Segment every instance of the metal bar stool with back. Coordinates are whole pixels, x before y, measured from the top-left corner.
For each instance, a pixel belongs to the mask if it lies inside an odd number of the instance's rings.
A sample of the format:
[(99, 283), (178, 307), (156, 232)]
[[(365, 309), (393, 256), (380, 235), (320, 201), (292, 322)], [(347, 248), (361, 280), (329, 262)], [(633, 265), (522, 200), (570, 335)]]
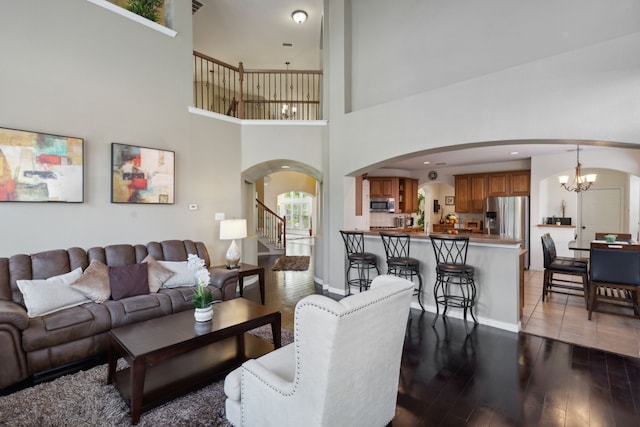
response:
[[(368, 290), (372, 280), (370, 274), (370, 270), (375, 269), (378, 275), (380, 274), (377, 264), (377, 256), (372, 253), (364, 251), (364, 233), (355, 231), (340, 231), (342, 237), (345, 245), (347, 264), (345, 275), (346, 294), (351, 295), (351, 287), (358, 287), (360, 292), (364, 290)], [(351, 268), (356, 268), (358, 277), (350, 278)]]
[(444, 236), (431, 235), (430, 238), (436, 259), (436, 282), (434, 288), (434, 297), (436, 304), (436, 315), (431, 326), (435, 325), (439, 312), (439, 305), (444, 306), (443, 319), (449, 307), (462, 308), (465, 327), (468, 336), (467, 321), (467, 311), (469, 311), (475, 324), (478, 323), (473, 311), (476, 301), (476, 288), (474, 280), (474, 267), (466, 264), (466, 260), (469, 241), (469, 237), (460, 235)]
[(406, 233), (391, 233), (379, 232), (385, 249), (387, 268), (387, 274), (391, 274), (397, 276), (413, 281), (415, 275), (418, 279), (418, 289), (414, 289), (414, 295), (418, 295), (418, 301), (422, 311), (425, 311), (422, 300), (423, 281), (420, 272), (420, 263), (418, 259), (410, 257), (410, 235)]

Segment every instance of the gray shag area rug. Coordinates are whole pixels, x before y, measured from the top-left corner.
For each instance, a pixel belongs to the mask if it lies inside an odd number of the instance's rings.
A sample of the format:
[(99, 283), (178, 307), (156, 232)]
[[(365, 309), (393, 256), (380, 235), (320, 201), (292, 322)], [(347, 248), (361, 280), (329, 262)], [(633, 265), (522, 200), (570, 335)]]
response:
[(277, 259), (272, 268), (272, 271), (304, 271), (308, 270), (310, 261), (310, 256), (282, 256)]
[[(106, 384), (107, 374), (107, 364), (69, 375), (64, 376), (50, 382), (37, 385), (0, 398), (0, 426), (121, 426), (130, 425), (129, 407), (112, 384)], [(138, 426), (230, 426), (225, 417), (225, 395), (223, 389), (224, 379), (171, 401), (142, 414)], [(273, 343), (270, 325), (266, 325), (249, 332)], [(293, 332), (282, 329), (282, 346), (293, 341)], [(126, 363), (122, 358), (119, 362), (119, 367), (126, 367)]]

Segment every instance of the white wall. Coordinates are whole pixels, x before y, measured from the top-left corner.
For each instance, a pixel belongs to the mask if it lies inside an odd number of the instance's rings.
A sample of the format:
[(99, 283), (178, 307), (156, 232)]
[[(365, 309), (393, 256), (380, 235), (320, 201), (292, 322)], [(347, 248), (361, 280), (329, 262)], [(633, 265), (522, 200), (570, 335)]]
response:
[(271, 179), (265, 184), (264, 195), (264, 203), (272, 210), (278, 214), (277, 200), (277, 196), (285, 192), (294, 191), (306, 192), (315, 198), (316, 184), (316, 180), (307, 175), (297, 172), (284, 172), (277, 172), (270, 175)]
[[(213, 262), (224, 262), (225, 241), (218, 250), (217, 227), (213, 218), (214, 210), (238, 215), (240, 198), (239, 126), (195, 117), (186, 111), (192, 102), (191, 11), (187, 2), (174, 2), (174, 28), (179, 34), (172, 38), (88, 2), (79, 0), (60, 2), (35, 0), (28, 2), (3, 2), (0, 17), (0, 50), (3, 54), (0, 75), (0, 126), (84, 138), (85, 158), (84, 172), (85, 202), (80, 204), (33, 203), (0, 203), (0, 256), (75, 246), (88, 247), (119, 243), (144, 243), (154, 240), (185, 238), (204, 241), (211, 250)], [(174, 205), (110, 204), (110, 145), (117, 142), (176, 151), (176, 196)], [(188, 203), (198, 203), (198, 211), (187, 210)]]
[(632, 0), (546, 0), (539, 1), (469, 0), (446, 2), (438, 0), (345, 0), (350, 5), (354, 19), (346, 30), (351, 37), (351, 45), (347, 60), (352, 69), (351, 79), (353, 111), (412, 96), (418, 93), (449, 86), (478, 77), (576, 50), (607, 40), (635, 33), (640, 30), (640, 3)]
[[(429, 17), (423, 13), (413, 14), (412, 3), (405, 3), (404, 14), (422, 25), (407, 25), (405, 20), (382, 19), (385, 9), (379, 2), (365, 3), (373, 10), (360, 17), (355, 10), (350, 21), (344, 21), (345, 0), (328, 0), (329, 34), (329, 69), (324, 72), (329, 79), (330, 186), (326, 189), (332, 203), (327, 233), (330, 239), (325, 252), (330, 266), (341, 266), (344, 253), (337, 231), (343, 226), (349, 196), (345, 195), (342, 177), (390, 158), (427, 149), (488, 141), (540, 139), (593, 140), (615, 141), (633, 144), (640, 142), (640, 132), (636, 119), (640, 111), (640, 56), (634, 54), (640, 50), (640, 34), (628, 20), (623, 20), (627, 30), (610, 37), (604, 36), (571, 46), (560, 52), (534, 58), (521, 58), (507, 67), (473, 75), (451, 84), (436, 86), (425, 91), (345, 113), (349, 98), (343, 91), (362, 78), (367, 80), (366, 90), (388, 83), (389, 72), (379, 77), (345, 40), (378, 32), (378, 38), (386, 40), (382, 48), (374, 44), (378, 58), (386, 58), (394, 48), (400, 49), (408, 87), (414, 80), (410, 77), (416, 72), (425, 77), (427, 65), (454, 62), (458, 53), (449, 47), (439, 56), (424, 56), (403, 50), (409, 26), (412, 40), (436, 40), (448, 47), (450, 38), (441, 26), (424, 25), (421, 20)], [(528, 15), (531, 6), (520, 4), (518, 20), (505, 19), (500, 8), (505, 2), (483, 2), (482, 23), (487, 27), (498, 25), (500, 37), (508, 39), (519, 32), (523, 19), (530, 26), (544, 21), (536, 20), (538, 15), (553, 16), (553, 22), (574, 22), (577, 18), (586, 29), (595, 20), (609, 27), (615, 26), (620, 10), (606, 10), (610, 2), (594, 2), (595, 8), (574, 4), (578, 14), (570, 7), (553, 7), (557, 2), (535, 2), (536, 14)], [(455, 36), (465, 40), (477, 37), (483, 53), (491, 57), (500, 51), (484, 34), (467, 32), (463, 25)], [(342, 269), (333, 268), (327, 272), (331, 286), (342, 287)], [(552, 41), (542, 38), (540, 53), (553, 51)], [(438, 2), (444, 14), (456, 6)], [(574, 160), (568, 159), (553, 172), (564, 170)], [(343, 71), (348, 65), (353, 71), (346, 77)], [(353, 98), (357, 99), (358, 89), (354, 88)], [(464, 12), (458, 7), (455, 17)], [(629, 159), (637, 168), (637, 159)], [(539, 207), (532, 204), (532, 213)]]

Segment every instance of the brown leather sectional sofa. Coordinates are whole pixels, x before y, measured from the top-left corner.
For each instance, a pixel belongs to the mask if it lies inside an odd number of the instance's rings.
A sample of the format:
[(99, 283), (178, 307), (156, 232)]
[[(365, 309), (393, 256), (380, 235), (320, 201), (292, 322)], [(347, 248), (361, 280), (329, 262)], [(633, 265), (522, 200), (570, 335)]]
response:
[[(78, 365), (105, 356), (108, 346), (108, 331), (113, 328), (193, 308), (191, 297), (194, 291), (192, 287), (161, 288), (158, 292), (99, 303), (91, 302), (33, 318), (28, 317), (23, 296), (15, 281), (22, 279), (44, 279), (70, 272), (78, 267), (85, 270), (94, 258), (109, 266), (120, 266), (140, 263), (148, 254), (159, 261), (186, 261), (189, 253), (197, 254), (210, 267), (209, 255), (204, 243), (187, 240), (169, 240), (141, 245), (119, 244), (85, 250), (77, 247), (68, 249), (52, 250), (29, 255), (22, 254), (0, 259), (0, 393), (10, 392), (15, 384), (32, 382), (57, 376), (77, 369)], [(215, 300), (228, 300), (236, 297), (237, 271), (222, 269), (211, 269), (211, 283), (209, 287)]]

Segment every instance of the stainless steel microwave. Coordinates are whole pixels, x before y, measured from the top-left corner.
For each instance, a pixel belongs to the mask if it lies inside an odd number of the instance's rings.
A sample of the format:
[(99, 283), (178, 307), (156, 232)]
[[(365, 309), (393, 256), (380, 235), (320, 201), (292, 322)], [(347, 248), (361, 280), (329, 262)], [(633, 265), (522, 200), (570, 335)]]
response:
[(371, 198), (370, 201), (370, 212), (388, 212), (395, 213), (395, 202), (394, 198)]

